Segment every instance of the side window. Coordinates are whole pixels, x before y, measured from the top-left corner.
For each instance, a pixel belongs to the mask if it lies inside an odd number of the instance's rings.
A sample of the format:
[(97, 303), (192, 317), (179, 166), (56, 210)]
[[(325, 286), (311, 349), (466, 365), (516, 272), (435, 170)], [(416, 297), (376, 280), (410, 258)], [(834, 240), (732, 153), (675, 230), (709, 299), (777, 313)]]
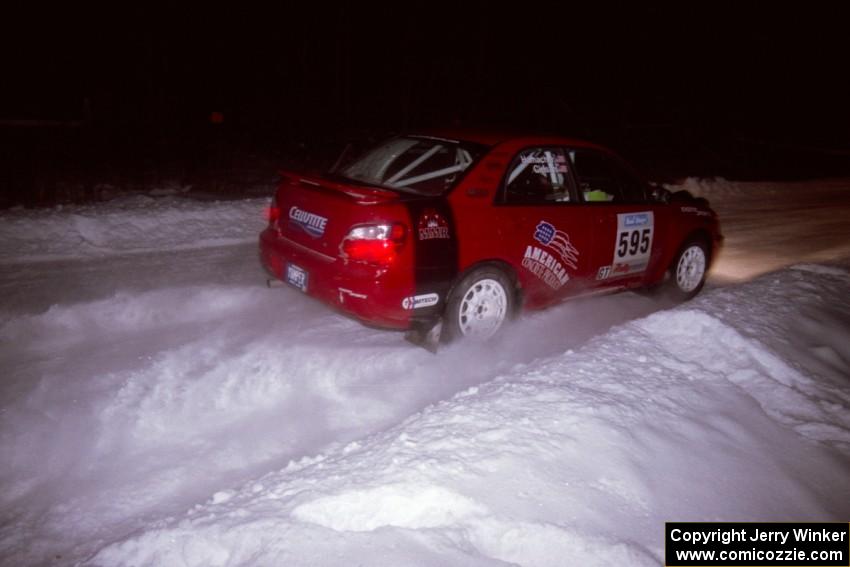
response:
[(505, 183), (504, 202), (520, 204), (544, 204), (576, 201), (576, 195), (569, 169), (570, 165), (565, 151), (560, 148), (532, 148), (520, 152), (509, 167)]
[(641, 203), (646, 201), (645, 185), (628, 170), (613, 158), (595, 150), (577, 149), (569, 152), (570, 160), (574, 166), (580, 192), (585, 202)]
[(626, 202), (635, 203), (644, 203), (648, 201), (647, 189), (645, 183), (634, 175), (631, 170), (628, 169), (620, 163), (612, 160), (612, 162), (617, 170), (621, 185), (621, 189)]

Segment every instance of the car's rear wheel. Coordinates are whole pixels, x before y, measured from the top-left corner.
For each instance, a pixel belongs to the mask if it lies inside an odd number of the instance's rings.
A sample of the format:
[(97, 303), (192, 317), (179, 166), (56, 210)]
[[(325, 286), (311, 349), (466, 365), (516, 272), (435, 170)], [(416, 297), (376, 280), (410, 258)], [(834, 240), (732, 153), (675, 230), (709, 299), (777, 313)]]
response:
[(449, 341), (460, 339), (484, 342), (496, 336), (514, 312), (514, 298), (513, 287), (509, 278), (500, 270), (494, 267), (481, 267), (473, 271), (463, 278), (455, 287), (448, 302), (443, 322), (443, 336)]
[(679, 300), (687, 300), (697, 295), (704, 285), (706, 279), (708, 263), (708, 254), (706, 245), (700, 240), (691, 240), (685, 244), (679, 252), (670, 270), (670, 290)]

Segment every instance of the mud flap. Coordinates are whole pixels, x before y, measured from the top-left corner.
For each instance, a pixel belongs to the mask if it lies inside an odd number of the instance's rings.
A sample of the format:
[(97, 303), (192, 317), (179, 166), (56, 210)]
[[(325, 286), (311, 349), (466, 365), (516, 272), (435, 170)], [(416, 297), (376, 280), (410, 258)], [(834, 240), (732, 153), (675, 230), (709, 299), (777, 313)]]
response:
[(442, 327), (442, 318), (437, 318), (433, 323), (418, 325), (405, 333), (405, 339), (409, 342), (415, 345), (420, 346), (427, 350), (433, 354), (437, 354), (440, 342)]
[(436, 293), (439, 302), (414, 306), (416, 319), (420, 319), (415, 326), (425, 326), (430, 331), (435, 322), (434, 318), (440, 317), (452, 285), (458, 275), (459, 251), (451, 206), (444, 197), (415, 197), (405, 201), (411, 219), (414, 250), (414, 297), (430, 297)]

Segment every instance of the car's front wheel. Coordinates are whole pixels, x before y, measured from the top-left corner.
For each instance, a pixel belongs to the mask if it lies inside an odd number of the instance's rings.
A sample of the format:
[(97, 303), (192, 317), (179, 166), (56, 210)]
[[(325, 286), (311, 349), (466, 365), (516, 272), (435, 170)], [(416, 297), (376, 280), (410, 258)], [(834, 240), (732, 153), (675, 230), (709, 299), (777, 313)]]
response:
[(477, 342), (484, 342), (494, 337), (504, 326), (513, 313), (515, 299), (510, 279), (500, 270), (494, 267), (481, 267), (466, 275), (455, 287), (448, 302), (443, 323), (443, 335), (448, 342), (458, 339), (468, 339)]
[(677, 299), (687, 300), (697, 295), (704, 285), (707, 276), (708, 260), (707, 246), (700, 240), (693, 240), (686, 243), (680, 251), (671, 267), (670, 288)]

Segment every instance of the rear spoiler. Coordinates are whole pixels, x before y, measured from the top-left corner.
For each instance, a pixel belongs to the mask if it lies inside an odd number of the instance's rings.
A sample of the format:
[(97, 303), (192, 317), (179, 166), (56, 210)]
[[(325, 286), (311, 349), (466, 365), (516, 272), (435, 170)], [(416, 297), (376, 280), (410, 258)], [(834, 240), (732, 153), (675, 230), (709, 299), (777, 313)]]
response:
[(399, 198), (398, 192), (387, 189), (373, 186), (348, 184), (313, 175), (309, 175), (289, 170), (279, 170), (278, 172), (281, 177), (281, 184), (285, 183), (302, 186), (311, 190), (335, 194), (344, 194), (361, 204), (373, 204), (395, 200)]

